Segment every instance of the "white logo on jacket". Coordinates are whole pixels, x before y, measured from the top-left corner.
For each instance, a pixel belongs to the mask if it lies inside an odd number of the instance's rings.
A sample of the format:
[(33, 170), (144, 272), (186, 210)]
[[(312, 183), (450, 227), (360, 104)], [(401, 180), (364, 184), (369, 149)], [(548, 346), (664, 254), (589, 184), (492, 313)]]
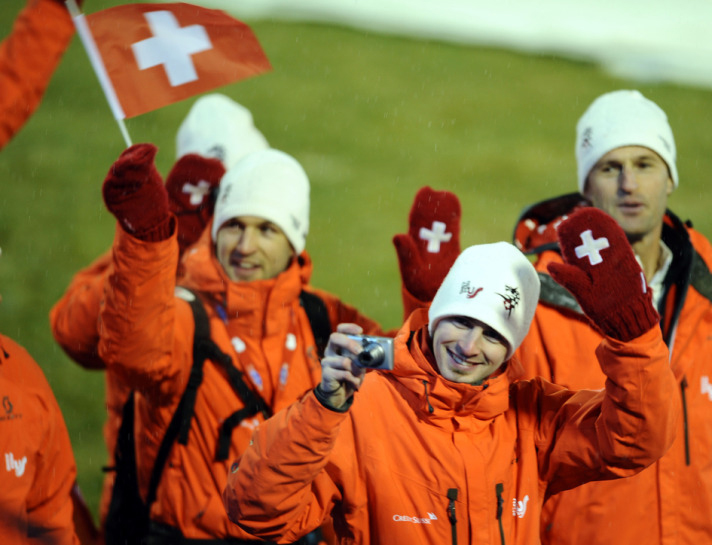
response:
[(22, 459), (18, 460), (15, 459), (13, 453), (6, 453), (5, 456), (6, 466), (6, 470), (10, 472), (14, 471), (17, 477), (21, 477), (24, 473), (26, 468), (27, 456), (24, 456)]
[(710, 401), (712, 401), (712, 385), (708, 376), (701, 376), (701, 393), (707, 395)]
[[(394, 514), (392, 519), (396, 522), (408, 522), (416, 524), (431, 524), (431, 520), (430, 516), (426, 517), (422, 517), (403, 515)], [(437, 517), (434, 518), (437, 519)]]
[(526, 512), (529, 499), (529, 495), (525, 495), (522, 501), (517, 501), (516, 497), (513, 500), (512, 515), (521, 518), (523, 518)]

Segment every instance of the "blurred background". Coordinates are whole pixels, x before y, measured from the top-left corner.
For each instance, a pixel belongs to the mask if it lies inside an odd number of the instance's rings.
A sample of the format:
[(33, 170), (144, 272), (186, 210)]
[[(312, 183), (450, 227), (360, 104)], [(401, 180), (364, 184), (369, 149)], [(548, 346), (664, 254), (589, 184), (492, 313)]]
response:
[[(456, 192), (463, 206), (461, 246), (509, 239), (521, 209), (537, 201), (576, 190), (574, 150), (575, 123), (595, 96), (614, 89), (636, 88), (666, 110), (677, 141), (680, 184), (669, 205), (683, 219), (691, 219), (702, 233), (712, 237), (712, 216), (707, 186), (712, 170), (712, 59), (711, 4), (689, 0), (674, 3), (590, 1), (566, 4), (559, 0), (490, 2), (446, 0), (440, 2), (381, 0), (318, 1), (214, 0), (200, 3), (228, 11), (251, 26), (274, 68), (269, 73), (219, 89), (251, 110), (256, 124), (273, 146), (294, 155), (304, 166), (312, 181), (311, 230), (306, 247), (315, 262), (313, 285), (336, 293), (390, 329), (402, 320), (398, 266), (391, 238), (407, 229), (407, 217), (415, 192), (423, 186)], [(55, 345), (48, 326), (48, 311), (78, 271), (111, 245), (115, 222), (102, 203), (101, 182), (125, 144), (76, 35), (36, 113), (0, 155), (0, 295), (0, 330), (24, 345), (45, 370), (65, 415), (79, 468), (79, 483), (96, 513), (106, 455), (101, 430), (105, 415), (103, 374), (80, 369)], [(190, 99), (125, 121), (133, 142), (154, 142), (159, 148), (157, 167), (165, 176), (175, 161), (175, 133), (194, 100)], [(0, 4), (0, 33), (5, 36), (26, 0), (3, 0)], [(87, 14), (131, 1), (85, 0)]]

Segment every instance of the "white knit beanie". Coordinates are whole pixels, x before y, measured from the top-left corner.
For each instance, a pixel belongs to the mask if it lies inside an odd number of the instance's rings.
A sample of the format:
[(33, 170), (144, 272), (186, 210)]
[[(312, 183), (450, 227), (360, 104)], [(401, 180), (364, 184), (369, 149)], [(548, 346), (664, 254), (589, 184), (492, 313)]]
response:
[(290, 155), (275, 149), (266, 149), (251, 153), (226, 172), (221, 181), (218, 196), (216, 201), (212, 229), (212, 239), (216, 241), (218, 229), (227, 221), (240, 216), (256, 216), (272, 222), (282, 229), (297, 254), (303, 252), (309, 228), (310, 187), (308, 177), (301, 165)]
[(509, 359), (522, 342), (528, 331), (536, 309), (540, 291), (540, 280), (534, 267), (521, 251), (511, 244), (506, 242), (470, 246), (459, 255), (434, 297), (429, 310), (429, 329), (431, 336), (440, 319), (450, 316), (466, 316), (487, 324), (505, 338), (510, 346), (505, 358)]
[(676, 149), (672, 131), (665, 113), (657, 104), (646, 98), (638, 90), (618, 90), (601, 95), (591, 104), (577, 123), (576, 150), (579, 191), (583, 193), (588, 175), (595, 164), (608, 152), (621, 146), (641, 146), (654, 150), (666, 163), (675, 187), (678, 187), (678, 174), (676, 166)]
[(176, 138), (176, 148), (177, 158), (190, 153), (195, 153), (208, 158), (220, 159), (227, 170), (246, 155), (254, 151), (269, 148), (269, 144), (261, 132), (254, 126), (252, 114), (249, 110), (225, 95), (216, 93), (203, 96), (196, 101), (179, 127)]

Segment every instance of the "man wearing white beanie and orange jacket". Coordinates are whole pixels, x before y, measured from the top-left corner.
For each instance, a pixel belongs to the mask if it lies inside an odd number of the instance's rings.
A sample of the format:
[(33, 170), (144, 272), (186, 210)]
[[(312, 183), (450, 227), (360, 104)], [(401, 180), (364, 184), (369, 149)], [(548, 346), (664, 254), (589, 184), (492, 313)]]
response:
[[(210, 93), (197, 98), (180, 125), (176, 137), (176, 161), (165, 180), (170, 210), (177, 218), (177, 239), (181, 253), (197, 241), (212, 217), (214, 202), (220, 180), (226, 169), (250, 152), (270, 148), (267, 140), (255, 125), (251, 111), (227, 96), (219, 93)], [(65, 292), (50, 310), (50, 327), (55, 340), (72, 360), (86, 369), (103, 370), (106, 366), (97, 353), (99, 334), (97, 325), (106, 279), (112, 272), (110, 249), (74, 275)], [(132, 388), (119, 381), (115, 375), (106, 373), (105, 378), (105, 392), (107, 416), (103, 431), (108, 457), (98, 513), (102, 533), (107, 518), (116, 473), (115, 452), (124, 406)]]
[[(575, 210), (592, 205), (610, 214), (623, 229), (641, 265), (661, 319), (661, 329), (670, 353), (670, 365), (678, 383), (673, 395), (682, 403), (676, 440), (669, 452), (656, 463), (630, 479), (591, 483), (549, 498), (543, 510), (541, 541), (547, 545), (598, 545), (644, 543), (648, 545), (689, 545), (712, 542), (712, 341), (712, 247), (707, 239), (667, 209), (668, 196), (679, 186), (674, 137), (665, 112), (657, 105), (635, 90), (620, 90), (604, 94), (593, 101), (577, 123), (576, 150), (579, 192), (548, 200), (525, 209), (515, 229), (515, 242), (522, 251), (537, 256), (536, 266), (542, 280), (541, 299), (529, 334), (517, 353), (528, 376), (540, 376), (570, 388), (602, 388), (607, 382), (591, 351), (601, 341), (602, 333), (588, 323), (573, 297), (547, 276), (547, 264), (562, 261), (555, 226)], [(628, 294), (615, 290), (612, 277), (608, 292), (626, 302)]]
[[(680, 405), (649, 289), (641, 281), (642, 272), (620, 227), (604, 213), (590, 208), (564, 221), (559, 228), (566, 264), (553, 264), (551, 274), (575, 295), (591, 320), (606, 333), (595, 354), (609, 381), (603, 390), (571, 391), (538, 378), (528, 381), (516, 380), (521, 368), (512, 355), (526, 336), (537, 305), (540, 283), (534, 267), (518, 249), (506, 242), (469, 247), (458, 256), (436, 293), (429, 309), (414, 310), (395, 338), (392, 371), (374, 370), (367, 373), (356, 363), (361, 346), (358, 325), (344, 324), (329, 338), (320, 384), (299, 401), (266, 421), (254, 433), (250, 446), (230, 470), (224, 500), (230, 518), (243, 529), (262, 538), (287, 543), (319, 526), (326, 517), (332, 517), (340, 544), (537, 544), (541, 509), (545, 497), (595, 479), (614, 479), (633, 475), (659, 458), (673, 442)], [(605, 292), (615, 272), (615, 288), (628, 292), (626, 301)], [(590, 237), (594, 242), (585, 253), (579, 249)]]
[[(221, 181), (212, 222), (183, 258), (179, 285), (175, 274), (179, 256), (175, 215), (171, 213), (166, 188), (153, 164), (157, 148), (151, 144), (137, 144), (125, 150), (109, 170), (103, 186), (104, 203), (118, 221), (112, 253), (113, 262), (100, 319), (99, 355), (111, 372), (136, 392), (135, 407), (136, 450), (139, 488), (142, 500), (150, 505), (149, 544), (243, 543), (247, 537), (228, 520), (220, 497), (227, 480), (229, 461), (241, 455), (255, 427), (319, 383), (321, 372), (319, 358), (321, 333), (325, 342), (338, 323), (354, 320), (370, 333), (383, 334), (379, 326), (333, 295), (309, 286), (312, 263), (304, 251), (309, 225), (310, 184), (304, 169), (292, 156), (274, 149), (263, 149), (247, 155), (227, 170)], [(161, 445), (176, 417), (182, 430), (166, 448)], [(207, 314), (207, 339), (195, 344), (202, 331), (200, 313)], [(201, 369), (200, 351), (209, 346)]]

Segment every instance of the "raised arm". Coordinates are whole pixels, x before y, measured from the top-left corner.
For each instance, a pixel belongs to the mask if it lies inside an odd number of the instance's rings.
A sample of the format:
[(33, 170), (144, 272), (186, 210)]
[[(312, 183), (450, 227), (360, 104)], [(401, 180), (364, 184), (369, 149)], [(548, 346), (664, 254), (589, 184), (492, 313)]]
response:
[(669, 355), (658, 325), (659, 317), (653, 305), (651, 292), (623, 231), (611, 217), (598, 209), (587, 208), (575, 213), (557, 228), (565, 264), (551, 263), (548, 268), (554, 279), (574, 295), (590, 320), (605, 336), (596, 353), (602, 369), (608, 378), (603, 392), (582, 391), (571, 395), (567, 403), (556, 410), (545, 397), (541, 413), (556, 415), (549, 423), (556, 429), (556, 440), (540, 452), (548, 458), (541, 465), (549, 474), (551, 493), (594, 479), (605, 479), (632, 475), (650, 465), (666, 452), (674, 439), (679, 403), (675, 394), (676, 383), (668, 362)]
[(38, 106), (56, 68), (74, 33), (74, 26), (63, 0), (28, 0), (26, 7), (22, 10), (15, 21), (10, 34), (0, 44), (0, 135), (0, 148), (4, 147), (20, 129)]

